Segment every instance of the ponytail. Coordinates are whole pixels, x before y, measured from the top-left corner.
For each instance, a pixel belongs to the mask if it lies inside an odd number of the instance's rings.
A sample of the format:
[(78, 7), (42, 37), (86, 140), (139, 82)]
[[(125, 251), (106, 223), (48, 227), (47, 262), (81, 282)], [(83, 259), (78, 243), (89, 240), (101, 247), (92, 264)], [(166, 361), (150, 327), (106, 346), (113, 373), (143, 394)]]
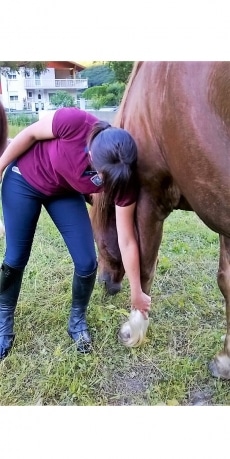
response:
[(88, 139), (88, 147), (91, 153), (92, 164), (95, 170), (101, 173), (103, 177), (104, 191), (111, 193), (114, 195), (118, 193), (125, 194), (126, 190), (130, 183), (136, 180), (137, 166), (137, 146), (132, 136), (124, 129), (111, 126), (110, 124), (104, 121), (100, 121), (94, 125)]

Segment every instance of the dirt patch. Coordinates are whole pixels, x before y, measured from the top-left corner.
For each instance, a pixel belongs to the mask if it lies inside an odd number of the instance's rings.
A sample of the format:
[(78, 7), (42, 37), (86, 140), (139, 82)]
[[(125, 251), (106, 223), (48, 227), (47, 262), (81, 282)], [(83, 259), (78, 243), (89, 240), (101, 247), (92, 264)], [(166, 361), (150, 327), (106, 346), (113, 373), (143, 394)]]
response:
[(148, 390), (155, 381), (159, 380), (160, 372), (157, 368), (150, 364), (148, 365), (139, 363), (134, 365), (127, 370), (123, 371), (119, 370), (112, 373), (106, 382), (106, 383), (101, 389), (109, 400), (108, 405), (149, 405), (148, 400)]
[(212, 392), (209, 387), (201, 390), (194, 390), (190, 392), (190, 395), (188, 405), (193, 406), (208, 406), (212, 405)]

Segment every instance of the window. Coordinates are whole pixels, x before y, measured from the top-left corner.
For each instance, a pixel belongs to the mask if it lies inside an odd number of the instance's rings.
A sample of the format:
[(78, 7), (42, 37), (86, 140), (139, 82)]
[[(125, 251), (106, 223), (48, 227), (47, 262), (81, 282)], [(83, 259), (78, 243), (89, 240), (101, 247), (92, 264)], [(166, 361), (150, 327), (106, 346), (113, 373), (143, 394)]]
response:
[(16, 95), (10, 95), (10, 101), (18, 101), (18, 96)]
[(15, 71), (13, 71), (8, 74), (8, 79), (16, 79), (17, 77), (17, 75)]
[(29, 91), (28, 94), (28, 98), (32, 98), (33, 97), (32, 92), (33, 91)]
[(37, 72), (35, 72), (34, 76), (35, 74), (35, 85), (37, 86), (41, 86), (40, 74)]

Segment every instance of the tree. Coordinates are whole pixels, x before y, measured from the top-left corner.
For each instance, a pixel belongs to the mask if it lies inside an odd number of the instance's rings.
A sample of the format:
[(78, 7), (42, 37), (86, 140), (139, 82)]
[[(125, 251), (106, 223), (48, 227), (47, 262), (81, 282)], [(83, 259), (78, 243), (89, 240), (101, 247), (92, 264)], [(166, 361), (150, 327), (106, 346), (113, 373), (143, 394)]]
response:
[(126, 84), (132, 69), (134, 62), (132, 61), (108, 61), (108, 64), (110, 68), (114, 71), (116, 79), (118, 82), (122, 82)]
[(51, 104), (55, 106), (56, 107), (68, 107), (75, 106), (75, 100), (73, 96), (66, 91), (61, 91), (57, 93), (52, 95), (50, 98)]
[(92, 106), (95, 109), (99, 109), (104, 106), (104, 107), (113, 106), (119, 106), (125, 87), (124, 83), (115, 82), (111, 84), (105, 84), (98, 86), (94, 86), (85, 90), (82, 95), (85, 99), (91, 100)]
[(0, 74), (6, 75), (10, 72), (12, 71), (16, 71), (19, 73), (20, 69), (23, 67), (25, 70), (25, 74), (27, 73), (28, 69), (32, 69), (33, 70), (39, 74), (45, 72), (47, 68), (47, 62), (31, 61), (33, 62), (25, 61), (0, 61)]
[(88, 78), (88, 85), (89, 87), (102, 85), (102, 84), (107, 83), (111, 83), (115, 81), (116, 80), (114, 71), (113, 70), (108, 64), (98, 65), (94, 64), (80, 72), (82, 78)]

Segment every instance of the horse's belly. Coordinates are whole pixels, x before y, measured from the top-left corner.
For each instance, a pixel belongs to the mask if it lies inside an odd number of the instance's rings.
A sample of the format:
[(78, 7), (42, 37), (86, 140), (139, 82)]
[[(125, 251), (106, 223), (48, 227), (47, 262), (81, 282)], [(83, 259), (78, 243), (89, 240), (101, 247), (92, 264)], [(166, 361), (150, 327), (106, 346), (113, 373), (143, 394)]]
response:
[(187, 182), (186, 190), (182, 188), (182, 192), (190, 205), (194, 211), (208, 227), (216, 232), (224, 235), (230, 238), (230, 181), (227, 187), (227, 183), (213, 182), (201, 180), (197, 180), (190, 184)]

